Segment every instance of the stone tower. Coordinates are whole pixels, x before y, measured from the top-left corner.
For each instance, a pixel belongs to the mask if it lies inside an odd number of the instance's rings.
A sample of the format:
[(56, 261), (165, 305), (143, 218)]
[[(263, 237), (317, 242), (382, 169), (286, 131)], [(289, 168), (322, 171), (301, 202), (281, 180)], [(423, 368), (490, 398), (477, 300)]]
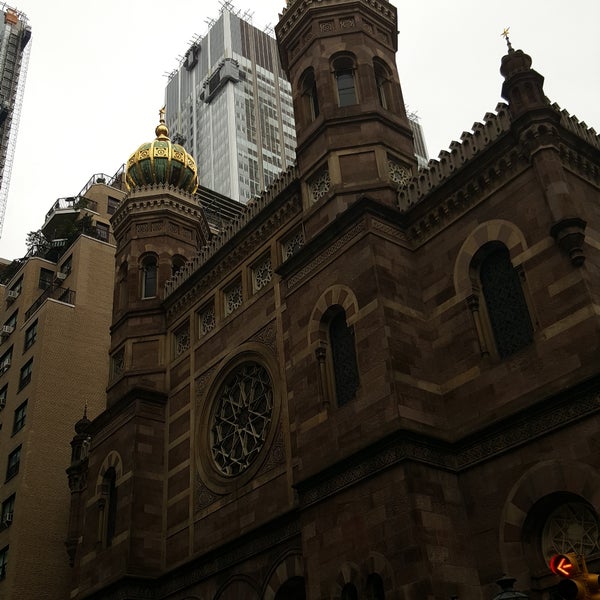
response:
[(94, 588), (99, 581), (120, 574), (134, 574), (161, 567), (161, 549), (164, 454), (165, 404), (167, 399), (166, 364), (170, 348), (163, 306), (164, 285), (207, 240), (210, 234), (203, 212), (193, 195), (198, 185), (195, 161), (181, 146), (171, 143), (161, 113), (161, 122), (156, 129), (156, 140), (140, 146), (127, 163), (127, 183), (129, 190), (112, 219), (116, 243), (115, 288), (110, 353), (111, 371), (107, 394), (107, 410), (86, 431), (93, 440), (87, 474), (87, 500), (84, 507), (72, 507), (72, 514), (81, 515), (72, 524), (83, 523), (82, 547), (74, 548), (72, 542), (79, 538), (73, 530), (69, 535), (76, 576), (85, 588)]
[(303, 197), (305, 208), (326, 204), (314, 220), (307, 222), (307, 233), (319, 229), (358, 197), (375, 194), (384, 203), (394, 206), (397, 186), (405, 182), (416, 170), (413, 139), (406, 113), (395, 61), (397, 46), (397, 9), (387, 2), (365, 2), (325, 0), (317, 3), (289, 2), (276, 28), (282, 64), (292, 85), (297, 134), (297, 160), (303, 187)]

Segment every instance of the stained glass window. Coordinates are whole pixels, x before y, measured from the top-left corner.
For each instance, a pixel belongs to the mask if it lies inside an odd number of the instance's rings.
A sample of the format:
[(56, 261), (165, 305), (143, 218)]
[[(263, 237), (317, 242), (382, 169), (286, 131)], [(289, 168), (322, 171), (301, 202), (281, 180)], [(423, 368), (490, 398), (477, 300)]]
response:
[(273, 406), (273, 390), (270, 376), (266, 369), (256, 362), (245, 362), (234, 369), (221, 386), (216, 397), (210, 433), (210, 441), (212, 456), (219, 471), (228, 476), (238, 475), (247, 469), (256, 458), (265, 443), (271, 422)]
[(340, 406), (345, 404), (354, 398), (359, 384), (358, 371), (355, 348), (353, 327), (347, 325), (345, 313), (341, 308), (331, 319), (329, 325), (329, 339), (330, 343), (337, 404)]
[(489, 319), (500, 358), (508, 357), (532, 342), (533, 338), (533, 329), (522, 287), (518, 276), (511, 262), (507, 248), (502, 246), (490, 253), (483, 261), (480, 268), (480, 279)]
[(573, 552), (579, 554), (587, 556), (600, 551), (599, 540), (600, 529), (597, 516), (593, 510), (582, 502), (570, 502), (561, 505), (550, 514), (545, 524), (542, 535), (543, 552), (547, 563), (553, 555)]

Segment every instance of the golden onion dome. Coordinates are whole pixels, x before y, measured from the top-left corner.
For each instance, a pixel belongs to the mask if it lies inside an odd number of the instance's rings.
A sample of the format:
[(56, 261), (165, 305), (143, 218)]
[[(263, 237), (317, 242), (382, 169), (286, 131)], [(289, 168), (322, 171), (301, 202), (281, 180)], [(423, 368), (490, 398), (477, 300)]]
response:
[(129, 189), (157, 184), (171, 185), (189, 193), (194, 193), (198, 187), (197, 167), (193, 157), (181, 146), (170, 141), (164, 117), (165, 111), (163, 107), (160, 112), (160, 122), (155, 131), (157, 137), (153, 142), (142, 144), (130, 157), (127, 163), (126, 182)]

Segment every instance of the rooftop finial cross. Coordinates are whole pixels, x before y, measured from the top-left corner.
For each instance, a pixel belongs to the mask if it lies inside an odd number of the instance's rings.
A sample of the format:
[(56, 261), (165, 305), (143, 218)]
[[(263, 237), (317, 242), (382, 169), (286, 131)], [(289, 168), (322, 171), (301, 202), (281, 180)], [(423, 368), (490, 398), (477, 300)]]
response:
[(509, 51), (513, 50), (509, 37), (509, 33), (510, 27), (506, 27), (501, 34), (502, 37), (504, 37), (507, 43), (508, 49)]

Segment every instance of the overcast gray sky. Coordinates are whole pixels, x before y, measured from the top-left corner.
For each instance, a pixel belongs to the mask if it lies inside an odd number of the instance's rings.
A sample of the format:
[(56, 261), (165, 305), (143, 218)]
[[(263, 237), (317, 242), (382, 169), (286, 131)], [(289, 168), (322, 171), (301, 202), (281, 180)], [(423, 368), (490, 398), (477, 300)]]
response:
[[(44, 215), (57, 198), (76, 195), (94, 172), (113, 173), (141, 143), (153, 139), (167, 78), (163, 75), (175, 69), (194, 35), (207, 32), (206, 18), (218, 17), (219, 2), (195, 0), (21, 0), (13, 4), (27, 15), (32, 29), (30, 61), (0, 252), (0, 257), (13, 258), (24, 255), (26, 233), (43, 225)], [(509, 25), (513, 46), (531, 54), (534, 68), (544, 75), (546, 96), (600, 131), (600, 0), (504, 0), (500, 3), (483, 0), (393, 0), (399, 12), (399, 50), (397, 60), (405, 101), (421, 118), (430, 156), (434, 157), (487, 112), (493, 111), (500, 98), (502, 79), (498, 68), (506, 47), (500, 32)], [(235, 0), (235, 8), (253, 13), (253, 23), (259, 27), (274, 26), (285, 1)]]

